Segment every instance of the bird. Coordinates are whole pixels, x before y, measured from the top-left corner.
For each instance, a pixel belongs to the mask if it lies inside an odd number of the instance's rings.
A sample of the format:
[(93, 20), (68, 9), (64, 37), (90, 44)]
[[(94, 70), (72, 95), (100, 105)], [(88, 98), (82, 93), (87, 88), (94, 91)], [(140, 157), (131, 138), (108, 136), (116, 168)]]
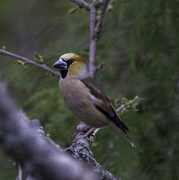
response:
[(86, 63), (82, 57), (74, 53), (65, 53), (52, 65), (59, 70), (61, 75), (59, 82), (59, 86), (62, 98), (63, 98), (66, 105), (69, 109), (76, 117), (89, 126), (93, 128), (100, 128), (108, 125), (110, 126), (125, 136), (133, 147), (135, 147), (134, 143), (131, 140), (127, 133), (129, 131), (127, 127), (121, 120), (118, 114), (112, 104), (106, 96), (102, 89), (100, 87), (90, 75)]

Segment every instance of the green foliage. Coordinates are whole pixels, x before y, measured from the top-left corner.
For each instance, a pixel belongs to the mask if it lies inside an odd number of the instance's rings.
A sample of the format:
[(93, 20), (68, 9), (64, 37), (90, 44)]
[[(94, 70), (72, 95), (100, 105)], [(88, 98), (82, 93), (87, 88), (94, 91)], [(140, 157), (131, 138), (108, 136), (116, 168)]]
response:
[(73, 8), (68, 11), (68, 14), (72, 14), (78, 11), (80, 11), (80, 9), (78, 5), (77, 7)]
[(26, 62), (24, 62), (20, 60), (19, 60), (15, 62), (17, 63), (15, 64), (19, 64), (22, 65), (25, 69)]
[(35, 51), (35, 56), (34, 61), (35, 61), (41, 64), (45, 64), (44, 63), (43, 57), (39, 54), (38, 55)]
[[(116, 176), (126, 180), (132, 179), (136, 180), (151, 179), (179, 179), (179, 164), (177, 159), (179, 150), (178, 131), (179, 124), (178, 117), (179, 113), (178, 109), (179, 75), (178, 76), (179, 63), (178, 59), (179, 55), (179, 27), (178, 0), (167, 1), (165, 0), (138, 0), (132, 1), (116, 0), (113, 5), (113, 9), (107, 12), (104, 20), (102, 32), (99, 39), (97, 50), (97, 64), (105, 63), (105, 66), (97, 73), (96, 80), (105, 92), (108, 97), (114, 104), (123, 101), (128, 104), (130, 109), (136, 102), (134, 98), (137, 94), (145, 100), (137, 102), (138, 112), (126, 111), (120, 117), (128, 127), (130, 131), (129, 135), (134, 142), (137, 148), (132, 148), (125, 138), (118, 133), (114, 131), (109, 127), (104, 128), (98, 132), (95, 140), (96, 146), (91, 147), (95, 157), (103, 167), (115, 174)], [(8, 50), (32, 59), (34, 51), (38, 52), (42, 55), (45, 62), (50, 68), (62, 53), (73, 52), (83, 55), (88, 63), (89, 35), (89, 14), (84, 10), (77, 10), (74, 4), (69, 1), (62, 1), (51, 0), (40, 1), (32, 0), (28, 5), (25, 1), (19, 0), (10, 2), (6, 1), (0, 1), (1, 23), (0, 35), (1, 39), (0, 46), (8, 45)], [(25, 111), (30, 118), (36, 118), (41, 119), (46, 132), (53, 139), (63, 147), (67, 147), (71, 143), (75, 128), (79, 121), (73, 116), (65, 106), (59, 92), (58, 85), (58, 78), (46, 76), (45, 71), (27, 64), (25, 69), (21, 66), (14, 65), (12, 60), (8, 56), (0, 56), (0, 69), (7, 83), (10, 90), (19, 106)], [(15, 175), (7, 170), (0, 171), (0, 179), (14, 179)], [(69, 9), (72, 9), (73, 14), (68, 14)], [(134, 99), (131, 101), (122, 98)], [(121, 104), (116, 104), (117, 108)]]
[(139, 106), (139, 102), (143, 99), (141, 98), (140, 98), (137, 96), (135, 96), (134, 99), (130, 100), (126, 99), (128, 98), (122, 97), (121, 97), (115, 100), (115, 105), (117, 108), (116, 107), (117, 112), (119, 112), (121, 114), (131, 111), (131, 110), (136, 112), (138, 111), (137, 106)]

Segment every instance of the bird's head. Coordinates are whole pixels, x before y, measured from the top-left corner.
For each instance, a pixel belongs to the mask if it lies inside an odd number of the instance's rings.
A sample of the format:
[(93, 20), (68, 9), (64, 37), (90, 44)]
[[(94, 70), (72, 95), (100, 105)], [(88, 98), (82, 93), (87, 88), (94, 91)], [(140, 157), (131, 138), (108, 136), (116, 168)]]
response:
[(77, 76), (81, 74), (82, 73), (86, 73), (87, 70), (85, 62), (82, 57), (74, 53), (65, 53), (67, 54), (63, 54), (53, 65), (53, 67), (54, 67), (60, 70), (61, 74), (63, 79), (67, 77), (68, 76)]

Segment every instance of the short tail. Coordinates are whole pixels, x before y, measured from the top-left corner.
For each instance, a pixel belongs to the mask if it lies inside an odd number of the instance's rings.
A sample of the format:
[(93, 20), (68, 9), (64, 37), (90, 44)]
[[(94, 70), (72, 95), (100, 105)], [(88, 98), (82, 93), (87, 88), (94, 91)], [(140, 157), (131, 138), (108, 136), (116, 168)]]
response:
[(122, 134), (127, 137), (128, 140), (132, 146), (132, 147), (136, 147), (132, 141), (131, 140), (126, 131), (118, 127), (113, 123), (111, 123), (110, 126)]
[(126, 134), (126, 136), (128, 140), (132, 146), (133, 147), (135, 147), (136, 149), (136, 147), (132, 141), (131, 141), (130, 137)]

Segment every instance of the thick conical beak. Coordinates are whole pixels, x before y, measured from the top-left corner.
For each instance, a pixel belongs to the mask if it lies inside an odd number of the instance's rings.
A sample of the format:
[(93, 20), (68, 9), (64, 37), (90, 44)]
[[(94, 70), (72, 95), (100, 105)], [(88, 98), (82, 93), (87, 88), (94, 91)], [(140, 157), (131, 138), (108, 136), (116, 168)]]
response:
[(53, 65), (53, 67), (58, 68), (60, 70), (67, 70), (68, 67), (66, 62), (61, 58), (58, 58), (60, 59), (56, 61)]

